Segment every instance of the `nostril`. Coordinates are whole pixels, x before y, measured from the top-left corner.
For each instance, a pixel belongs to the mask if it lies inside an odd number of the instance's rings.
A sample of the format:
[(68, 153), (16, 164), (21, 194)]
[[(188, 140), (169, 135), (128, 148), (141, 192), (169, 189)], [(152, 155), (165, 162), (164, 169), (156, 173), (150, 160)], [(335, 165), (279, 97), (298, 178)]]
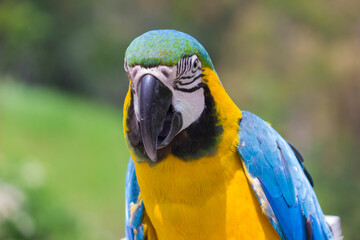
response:
[(165, 70), (161, 70), (161, 72), (167, 79), (169, 77), (169, 73)]

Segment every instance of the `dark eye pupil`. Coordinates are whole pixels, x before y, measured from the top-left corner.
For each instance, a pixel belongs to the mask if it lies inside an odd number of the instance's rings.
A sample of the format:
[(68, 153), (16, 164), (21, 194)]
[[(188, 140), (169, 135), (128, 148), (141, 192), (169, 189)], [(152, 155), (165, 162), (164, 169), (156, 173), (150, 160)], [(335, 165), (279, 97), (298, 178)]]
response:
[(195, 61), (193, 67), (196, 68), (197, 68), (197, 61)]

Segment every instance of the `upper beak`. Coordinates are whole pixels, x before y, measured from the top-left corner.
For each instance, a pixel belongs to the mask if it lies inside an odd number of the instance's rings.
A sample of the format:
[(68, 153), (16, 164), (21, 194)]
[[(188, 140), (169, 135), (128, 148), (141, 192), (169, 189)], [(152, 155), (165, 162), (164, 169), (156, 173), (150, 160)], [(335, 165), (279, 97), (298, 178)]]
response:
[(159, 80), (152, 75), (148, 74), (141, 78), (138, 85), (139, 103), (139, 121), (141, 136), (146, 153), (151, 160), (155, 162), (157, 161), (157, 149), (168, 145), (180, 130), (182, 126), (182, 120), (180, 112), (175, 112), (171, 104), (172, 102), (172, 91)]

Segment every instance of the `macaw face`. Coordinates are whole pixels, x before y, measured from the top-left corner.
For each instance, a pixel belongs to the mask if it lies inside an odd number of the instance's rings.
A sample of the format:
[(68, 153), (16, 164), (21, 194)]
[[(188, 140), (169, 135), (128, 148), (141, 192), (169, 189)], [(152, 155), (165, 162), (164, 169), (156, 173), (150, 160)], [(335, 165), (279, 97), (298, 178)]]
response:
[(132, 124), (137, 125), (137, 129), (147, 155), (153, 162), (157, 161), (157, 151), (169, 145), (178, 134), (199, 119), (205, 108), (204, 84), (202, 81), (203, 76), (202, 69), (202, 63), (196, 54), (191, 56), (182, 58), (173, 66), (160, 65), (151, 67), (144, 67), (140, 65), (129, 66), (126, 60), (124, 66), (131, 82), (131, 95), (136, 119), (131, 119), (138, 122)]

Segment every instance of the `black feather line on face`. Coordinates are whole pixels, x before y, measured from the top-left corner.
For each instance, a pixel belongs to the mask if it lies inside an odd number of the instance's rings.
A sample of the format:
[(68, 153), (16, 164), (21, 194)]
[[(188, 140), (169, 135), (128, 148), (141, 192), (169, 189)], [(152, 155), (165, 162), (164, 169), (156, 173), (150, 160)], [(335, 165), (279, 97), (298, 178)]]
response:
[(180, 80), (193, 78), (195, 75), (196, 74), (189, 76), (183, 76), (179, 78)]
[(187, 69), (185, 70), (190, 71), (191, 69), (191, 60), (192, 59), (188, 58), (187, 63)]
[(180, 91), (189, 93), (199, 90), (199, 89), (205, 87), (203, 86), (207, 84), (201, 83), (198, 84), (198, 85), (194, 87), (189, 89), (185, 88), (181, 88), (176, 85), (175, 84), (174, 89)]
[(198, 79), (206, 75), (203, 74), (200, 74), (195, 77), (193, 76), (195, 75), (191, 76), (195, 78), (193, 79), (189, 82), (184, 82), (186, 83), (179, 81), (178, 84), (183, 86), (192, 84), (194, 82)]
[[(217, 143), (220, 139), (223, 129), (221, 125), (219, 124), (214, 100), (207, 85), (203, 83), (198, 87), (204, 89), (205, 103), (205, 107), (199, 119), (194, 122), (190, 126), (179, 133), (168, 146), (158, 150), (158, 162), (166, 157), (170, 153), (185, 161), (189, 161), (198, 159), (204, 156), (207, 156), (215, 154), (217, 150)], [(133, 101), (133, 97), (131, 94), (131, 102), (128, 109), (126, 123), (128, 128), (127, 135), (128, 140), (136, 155), (141, 159), (145, 160), (151, 165), (157, 164), (150, 160), (147, 156), (141, 139), (138, 122), (135, 115)]]
[(186, 59), (185, 59), (183, 60), (182, 61), (182, 70), (180, 74), (181, 75), (183, 75), (185, 73), (186, 69)]

